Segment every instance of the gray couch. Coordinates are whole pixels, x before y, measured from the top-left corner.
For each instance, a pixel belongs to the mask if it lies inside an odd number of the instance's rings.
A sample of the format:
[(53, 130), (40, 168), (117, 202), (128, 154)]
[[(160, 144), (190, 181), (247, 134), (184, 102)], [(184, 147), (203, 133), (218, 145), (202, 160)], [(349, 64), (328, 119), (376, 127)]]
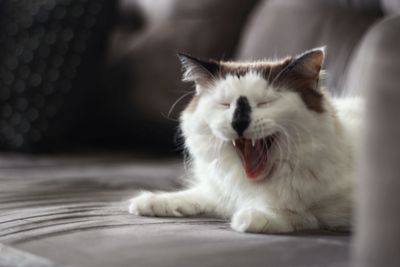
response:
[[(130, 75), (129, 83), (134, 89), (134, 103), (139, 113), (162, 131), (163, 127), (170, 127), (159, 113), (166, 113), (173, 102), (188, 87), (179, 82), (180, 70), (174, 52), (179, 50), (205, 57), (248, 59), (284, 56), (317, 46), (328, 45), (328, 53), (325, 66), (329, 75), (325, 83), (334, 94), (365, 94), (368, 101), (367, 123), (361, 138), (364, 148), (358, 159), (358, 173), (356, 202), (355, 233), (309, 232), (286, 235), (265, 235), (233, 233), (226, 221), (214, 218), (202, 217), (180, 219), (138, 217), (127, 214), (127, 201), (138, 189), (172, 190), (180, 186), (180, 177), (186, 176), (180, 158), (153, 153), (53, 155), (20, 155), (4, 154), (0, 156), (0, 266), (238, 266), (400, 266), (400, 214), (399, 210), (400, 168), (398, 161), (400, 150), (398, 118), (400, 111), (400, 14), (400, 3), (395, 0), (342, 1), (304, 0), (227, 1), (168, 0), (141, 1), (121, 0), (120, 17), (140, 14), (143, 21), (140, 28), (130, 29), (116, 25), (111, 37), (110, 64), (114, 66), (124, 65)], [(184, 100), (176, 107), (176, 111), (185, 104)], [(177, 116), (172, 112), (169, 117)]]

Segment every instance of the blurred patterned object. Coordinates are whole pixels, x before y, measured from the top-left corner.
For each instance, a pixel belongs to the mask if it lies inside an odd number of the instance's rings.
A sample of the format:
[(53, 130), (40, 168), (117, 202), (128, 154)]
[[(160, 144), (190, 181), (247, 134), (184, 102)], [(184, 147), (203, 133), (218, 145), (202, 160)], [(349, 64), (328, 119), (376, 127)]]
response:
[(141, 145), (147, 150), (151, 147), (158, 151), (163, 150), (170, 153), (177, 147), (173, 137), (177, 132), (179, 114), (190, 99), (192, 92), (192, 84), (181, 82), (181, 66), (176, 55), (177, 51), (185, 52), (199, 57), (221, 59), (230, 59), (234, 58), (238, 43), (245, 24), (249, 15), (260, 0), (125, 0), (120, 0), (118, 8), (118, 20), (110, 36), (110, 45), (108, 53), (108, 89), (100, 98), (108, 101), (101, 104), (102, 109), (107, 111), (104, 117), (112, 117), (112, 123), (103, 121), (103, 125), (111, 125), (100, 130), (95, 131), (92, 126), (92, 136), (102, 134), (102, 147), (110, 138), (104, 138), (117, 135), (113, 142), (119, 141), (123, 147), (136, 147)]
[(93, 89), (100, 71), (100, 66), (103, 60), (106, 40), (106, 35), (111, 24), (114, 1), (98, 0), (2, 0), (0, 4), (0, 150), (36, 151), (45, 150), (51, 147), (65, 143), (74, 127), (75, 120), (83, 110), (85, 100)]

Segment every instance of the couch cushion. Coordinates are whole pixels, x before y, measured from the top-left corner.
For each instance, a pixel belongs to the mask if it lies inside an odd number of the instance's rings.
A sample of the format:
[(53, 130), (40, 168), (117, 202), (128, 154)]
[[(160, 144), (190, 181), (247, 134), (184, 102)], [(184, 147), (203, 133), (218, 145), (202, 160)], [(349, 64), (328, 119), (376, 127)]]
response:
[(330, 233), (307, 233), (287, 235), (269, 235), (245, 234), (234, 232), (226, 221), (210, 217), (182, 218), (161, 218), (139, 217), (128, 214), (128, 201), (139, 189), (162, 190), (172, 190), (180, 186), (179, 177), (184, 173), (180, 159), (156, 158), (147, 158), (126, 155), (92, 156), (24, 157), (0, 156), (0, 244), (0, 266), (94, 266), (98, 267), (119, 266), (151, 267), (156, 266), (276, 266), (325, 266), (339, 267), (348, 265), (349, 257), (349, 236)]
[(384, 11), (388, 14), (399, 14), (400, 12), (400, 2), (397, 0), (382, 0), (383, 3), (382, 3)]
[(238, 54), (238, 58), (244, 60), (262, 58), (272, 58), (295, 54), (314, 47), (327, 45), (327, 56), (324, 67), (328, 70), (327, 86), (338, 93), (342, 92), (343, 78), (349, 61), (355, 48), (366, 29), (380, 17), (379, 10), (375, 12), (368, 10), (350, 8), (335, 1), (302, 0), (298, 1), (284, 0), (271, 0), (262, 2), (258, 7), (246, 27), (245, 34), (242, 40)]
[(398, 210), (400, 199), (399, 191), (400, 187), (400, 167), (399, 163), (400, 153), (400, 130), (399, 121), (400, 107), (399, 103), (400, 95), (400, 64), (398, 60), (400, 56), (399, 44), (400, 36), (400, 16), (393, 16), (382, 21), (374, 26), (368, 33), (363, 41), (356, 59), (353, 64), (349, 83), (354, 87), (358, 87), (365, 92), (367, 97), (366, 124), (362, 132), (362, 149), (358, 158), (359, 162), (357, 207), (355, 249), (354, 266), (366, 267), (381, 266), (400, 266), (400, 255), (398, 251), (400, 244), (400, 214)]

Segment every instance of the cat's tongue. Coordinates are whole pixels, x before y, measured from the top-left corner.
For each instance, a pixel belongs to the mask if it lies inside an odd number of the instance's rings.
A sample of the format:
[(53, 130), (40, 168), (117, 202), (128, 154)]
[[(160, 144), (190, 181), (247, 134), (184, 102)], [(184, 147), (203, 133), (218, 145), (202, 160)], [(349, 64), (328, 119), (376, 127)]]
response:
[(265, 144), (263, 144), (263, 140), (252, 141), (247, 139), (240, 139), (236, 141), (236, 147), (240, 157), (244, 166), (245, 171), (249, 179), (255, 179), (261, 175), (266, 169), (268, 156), (267, 155), (267, 148)]

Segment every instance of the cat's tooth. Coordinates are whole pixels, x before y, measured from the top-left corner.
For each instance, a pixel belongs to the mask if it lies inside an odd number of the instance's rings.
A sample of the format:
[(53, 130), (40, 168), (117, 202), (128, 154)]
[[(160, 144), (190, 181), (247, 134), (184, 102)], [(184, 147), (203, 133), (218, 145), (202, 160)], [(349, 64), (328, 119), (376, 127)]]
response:
[(232, 140), (233, 147), (234, 145), (236, 148), (236, 144), (235, 140)]
[(256, 142), (253, 138), (252, 140), (252, 147), (255, 147), (255, 142)]

